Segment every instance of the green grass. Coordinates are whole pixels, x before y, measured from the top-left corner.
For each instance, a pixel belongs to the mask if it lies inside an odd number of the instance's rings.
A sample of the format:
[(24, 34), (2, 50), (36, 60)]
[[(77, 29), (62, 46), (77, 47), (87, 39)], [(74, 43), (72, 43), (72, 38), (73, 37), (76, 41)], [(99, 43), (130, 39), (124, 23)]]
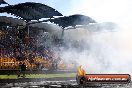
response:
[[(59, 78), (64, 77), (75, 77), (76, 75), (76, 73), (65, 73), (61, 74), (26, 74), (26, 78), (52, 78), (61, 77)], [(17, 76), (18, 75), (0, 75), (0, 79), (18, 79)]]

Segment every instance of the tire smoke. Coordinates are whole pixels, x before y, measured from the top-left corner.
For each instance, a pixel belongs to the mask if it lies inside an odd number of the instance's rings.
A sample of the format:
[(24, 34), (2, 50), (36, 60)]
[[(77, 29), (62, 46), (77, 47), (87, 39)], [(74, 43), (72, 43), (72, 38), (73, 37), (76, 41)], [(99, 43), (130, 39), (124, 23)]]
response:
[[(65, 31), (64, 40), (68, 48), (62, 49), (61, 53), (62, 58), (66, 60), (75, 60), (78, 64), (83, 66), (87, 72), (88, 73), (116, 73), (114, 74), (122, 73), (120, 74), (126, 73), (131, 74), (132, 69), (131, 65), (132, 61), (132, 56), (131, 54), (132, 50), (131, 43), (132, 45), (132, 40), (131, 40), (129, 31), (125, 31), (118, 28), (115, 28), (118, 30), (114, 32), (108, 31), (106, 31), (92, 32), (86, 29), (80, 28), (82, 29), (78, 29), (70, 30)], [(125, 34), (128, 33), (129, 33), (129, 35)]]

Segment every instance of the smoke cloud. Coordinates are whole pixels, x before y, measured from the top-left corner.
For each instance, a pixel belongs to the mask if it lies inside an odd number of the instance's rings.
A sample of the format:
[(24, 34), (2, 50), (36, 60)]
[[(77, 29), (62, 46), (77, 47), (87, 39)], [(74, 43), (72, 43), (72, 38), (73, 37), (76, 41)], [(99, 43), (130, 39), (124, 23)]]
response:
[(87, 73), (127, 73), (131, 74), (132, 73), (132, 69), (131, 65), (132, 61), (132, 56), (131, 54), (132, 50), (131, 46), (132, 40), (129, 39), (129, 37), (131, 33), (125, 35), (124, 33), (129, 32), (127, 31), (121, 30), (120, 28), (116, 28), (117, 31), (113, 32), (105, 30), (104, 32), (104, 30), (96, 32), (92, 32), (86, 29), (81, 28), (77, 29), (69, 30), (65, 31), (64, 40), (68, 46), (68, 48), (62, 50), (61, 53), (62, 56), (61, 57), (66, 60), (74, 60), (79, 64), (77, 65), (81, 65), (86, 69)]
[[(94, 19), (98, 22), (112, 22), (116, 23), (119, 27), (117, 28), (115, 32), (109, 31), (90, 31), (94, 29), (91, 26), (91, 30), (83, 29), (75, 29), (67, 30), (65, 31), (64, 40), (69, 48), (65, 49), (66, 48), (62, 48), (61, 53), (61, 57), (67, 60), (75, 59), (78, 63), (79, 65), (83, 65), (85, 69), (86, 69), (88, 73), (132, 73), (132, 69), (131, 65), (132, 61), (132, 54), (131, 56), (132, 50), (132, 33), (131, 29), (132, 21), (132, 15), (131, 11), (132, 5), (132, 1), (130, 0), (83, 0), (79, 1), (75, 0), (71, 0), (70, 3), (70, 7), (68, 3), (67, 6), (63, 7), (61, 5), (55, 5), (59, 7), (57, 8), (71, 8), (69, 9), (62, 9), (63, 14), (66, 15), (81, 14), (86, 15)], [(104, 29), (104, 30), (111, 27), (106, 25), (105, 27), (99, 29)], [(58, 4), (59, 4), (59, 2), (62, 4), (62, 0), (58, 0)]]
[[(114, 29), (117, 31), (113, 32), (108, 31), (96, 32), (92, 32), (84, 30), (70, 30), (66, 32), (65, 37), (67, 41), (71, 39), (76, 40), (81, 40), (82, 45), (80, 46), (84, 46), (83, 51), (79, 52), (75, 49), (74, 50), (72, 46), (69, 50), (64, 50), (62, 57), (66, 59), (74, 59), (80, 64), (78, 65), (83, 65), (85, 69), (86, 69), (88, 73), (127, 73), (132, 74), (132, 69), (131, 65), (132, 61), (132, 54), (131, 56), (132, 50), (132, 24), (132, 19), (131, 15), (132, 15), (131, 11), (132, 5), (132, 1), (130, 0), (98, 0), (83, 0), (77, 3), (76, 0), (72, 0), (72, 2), (71, 9), (65, 14), (73, 14), (80, 13), (91, 17), (97, 21), (98, 22), (106, 22), (110, 21), (115, 23), (119, 26), (118, 29)], [(80, 7), (81, 5), (81, 9)]]

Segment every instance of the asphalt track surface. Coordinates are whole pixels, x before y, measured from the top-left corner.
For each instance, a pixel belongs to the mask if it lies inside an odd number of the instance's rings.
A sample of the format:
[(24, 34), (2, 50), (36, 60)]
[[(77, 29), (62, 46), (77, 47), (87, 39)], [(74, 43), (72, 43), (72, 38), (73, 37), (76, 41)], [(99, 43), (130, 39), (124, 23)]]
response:
[(97, 84), (88, 85), (84, 87), (78, 86), (74, 77), (72, 79), (71, 77), (67, 78), (62, 78), (62, 77), (60, 78), (48, 78), (44, 79), (46, 78), (39, 79), (41, 78), (37, 79), (29, 79), (25, 78), (15, 79), (12, 80), (12, 79), (3, 80), (5, 81), (0, 80), (0, 88), (132, 88), (132, 84), (131, 83), (127, 84), (105, 84), (101, 85)]
[[(9, 79), (5, 78), (7, 79), (0, 79), (0, 88), (132, 88), (132, 83), (126, 84), (101, 84), (103, 85), (99, 84), (91, 84), (84, 87), (80, 86), (76, 83), (76, 79), (74, 75), (75, 75), (75, 74), (68, 77), (65, 76), (66, 72), (65, 74), (65, 72), (54, 72), (53, 76), (54, 75), (59, 74), (65, 75), (60, 77), (56, 76), (52, 77), (51, 76), (46, 78), (46, 77), (41, 78), (43, 77), (37, 78), (38, 77), (34, 78), (27, 78), (29, 77), (23, 78), (21, 77), (17, 79), (18, 78)], [(71, 72), (69, 72), (66, 74), (71, 74)], [(46, 74), (49, 75), (51, 74)], [(42, 76), (42, 73), (41, 74)]]

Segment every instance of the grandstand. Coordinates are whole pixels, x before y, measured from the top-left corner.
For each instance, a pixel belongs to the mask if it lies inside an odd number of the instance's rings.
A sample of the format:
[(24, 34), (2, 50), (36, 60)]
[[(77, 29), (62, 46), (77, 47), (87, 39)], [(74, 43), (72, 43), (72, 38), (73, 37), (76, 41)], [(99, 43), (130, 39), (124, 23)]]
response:
[[(77, 25), (82, 25), (87, 26), (91, 23), (96, 23), (96, 21), (91, 18), (90, 17), (78, 14), (68, 16), (64, 16), (59, 12), (53, 8), (43, 4), (39, 3), (29, 2), (25, 2), (27, 3), (21, 3), (14, 5), (9, 5), (4, 7), (0, 7), (0, 13), (11, 13), (11, 15), (13, 15), (17, 17), (18, 18), (15, 18), (3, 16), (0, 17), (0, 60), (1, 58), (0, 66), (0, 70), (17, 70), (20, 62), (25, 62), (27, 69), (28, 70), (32, 69), (37, 70), (42, 70), (42, 68), (51, 70), (60, 69), (66, 69), (73, 68), (75, 63), (69, 63), (67, 64), (72, 64), (67, 66), (66, 62), (60, 56), (58, 52), (58, 51), (62, 52), (60, 51), (60, 47), (64, 47), (67, 48), (64, 41), (63, 40), (64, 35), (64, 31), (68, 29), (66, 28), (70, 26), (73, 28), (71, 29), (75, 29)], [(45, 20), (39, 21), (42, 18), (46, 18)], [(54, 17), (54, 16), (58, 16), (59, 17)]]

